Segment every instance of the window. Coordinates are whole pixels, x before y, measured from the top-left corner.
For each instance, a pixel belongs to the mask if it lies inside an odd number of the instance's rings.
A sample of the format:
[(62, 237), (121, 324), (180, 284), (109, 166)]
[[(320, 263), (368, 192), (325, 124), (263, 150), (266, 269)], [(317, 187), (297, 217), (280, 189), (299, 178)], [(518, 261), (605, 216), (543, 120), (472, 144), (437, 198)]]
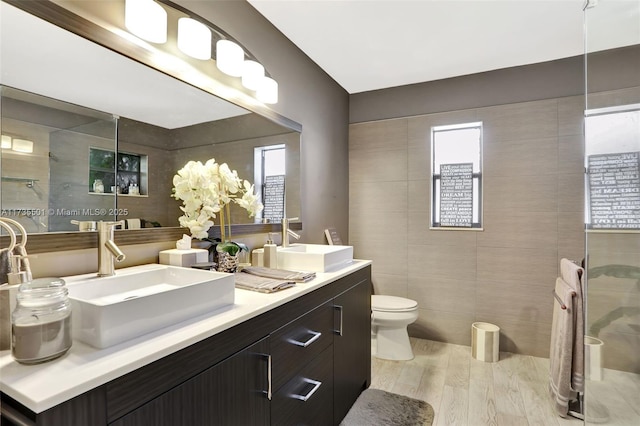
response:
[(432, 228), (469, 228), (482, 229), (482, 176), (481, 172), (482, 144), (482, 122), (477, 122), (457, 125), (431, 127), (432, 182), (432, 215), (431, 224)]
[(96, 192), (93, 185), (96, 180), (102, 181), (103, 186), (103, 190), (99, 192), (125, 194), (129, 194), (129, 190), (133, 185), (138, 188), (138, 193), (133, 193), (129, 195), (138, 195), (147, 194), (146, 176), (147, 164), (147, 156), (120, 152), (116, 153), (112, 151), (94, 148), (90, 148), (89, 159), (89, 192)]
[(255, 148), (255, 181), (256, 188), (260, 194), (264, 209), (262, 212), (262, 218), (267, 219), (271, 222), (279, 222), (284, 218), (285, 210), (285, 198), (286, 152), (284, 144), (280, 144)]

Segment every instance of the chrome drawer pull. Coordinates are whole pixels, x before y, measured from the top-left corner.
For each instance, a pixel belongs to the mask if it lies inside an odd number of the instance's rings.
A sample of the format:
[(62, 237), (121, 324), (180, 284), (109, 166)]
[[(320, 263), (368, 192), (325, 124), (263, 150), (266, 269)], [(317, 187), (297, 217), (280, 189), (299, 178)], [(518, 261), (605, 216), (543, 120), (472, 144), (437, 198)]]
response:
[(307, 340), (308, 341), (302, 342), (293, 338), (287, 339), (288, 342), (301, 347), (306, 347), (308, 346), (320, 338), (322, 334), (321, 332), (308, 331), (308, 335), (309, 334), (313, 336)]
[(272, 400), (272, 356), (268, 354), (268, 360), (267, 358), (268, 364), (268, 373), (267, 371), (268, 385), (267, 396), (268, 400)]
[(266, 354), (262, 353), (263, 354), (257, 354), (267, 359), (267, 391), (263, 390), (262, 393), (265, 394), (268, 399), (268, 400), (272, 400), (272, 357), (270, 354)]
[(302, 401), (306, 401), (315, 393), (322, 383), (322, 382), (306, 378), (302, 379), (306, 383), (314, 385), (309, 392), (305, 395), (292, 394), (290, 395), (292, 398), (297, 399)]
[(340, 314), (340, 324), (338, 329), (333, 332), (340, 336), (343, 336), (343, 306), (339, 305), (334, 305), (334, 309), (335, 309), (339, 310)]

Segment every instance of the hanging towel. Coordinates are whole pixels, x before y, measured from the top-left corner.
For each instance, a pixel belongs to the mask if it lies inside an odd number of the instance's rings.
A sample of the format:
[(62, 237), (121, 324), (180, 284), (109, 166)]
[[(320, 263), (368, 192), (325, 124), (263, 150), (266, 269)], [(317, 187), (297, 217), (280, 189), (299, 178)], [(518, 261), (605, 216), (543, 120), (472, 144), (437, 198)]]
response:
[(11, 272), (10, 267), (11, 267), (10, 262), (10, 254), (8, 248), (2, 248), (0, 251), (0, 285), (8, 282), (8, 273)]
[(573, 366), (571, 380), (572, 389), (578, 392), (584, 392), (584, 337), (585, 333), (584, 322), (584, 269), (575, 263), (567, 259), (563, 258), (560, 263), (561, 269), (561, 277), (577, 295), (573, 298), (575, 310), (575, 329), (573, 351)]
[(582, 268), (563, 258), (561, 264), (561, 277), (556, 278), (555, 291), (566, 307), (566, 311), (562, 309), (559, 303), (554, 301), (553, 317), (550, 350), (550, 381), (549, 390), (554, 402), (556, 410), (560, 416), (566, 417), (569, 409), (569, 402), (576, 399), (577, 394), (584, 391), (584, 324), (582, 304)]
[[(28, 260), (26, 248), (24, 245), (19, 244), (14, 247), (13, 253), (14, 255), (25, 256), (19, 260), (20, 266), (20, 271), (25, 272), (26, 274), (26, 281), (32, 281), (33, 277), (32, 276), (29, 259)], [(11, 271), (14, 272), (16, 271)]]

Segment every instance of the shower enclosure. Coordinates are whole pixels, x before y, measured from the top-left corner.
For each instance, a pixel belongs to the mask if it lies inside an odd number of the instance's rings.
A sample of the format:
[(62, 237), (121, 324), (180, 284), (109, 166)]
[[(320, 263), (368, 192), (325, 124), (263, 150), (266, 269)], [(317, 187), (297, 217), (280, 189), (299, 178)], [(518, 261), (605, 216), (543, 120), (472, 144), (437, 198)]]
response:
[(585, 424), (640, 425), (640, 65), (640, 1), (608, 0), (588, 0), (584, 10), (585, 28), (585, 108), (584, 125), (586, 257), (586, 322), (585, 371), (587, 378), (584, 398)]

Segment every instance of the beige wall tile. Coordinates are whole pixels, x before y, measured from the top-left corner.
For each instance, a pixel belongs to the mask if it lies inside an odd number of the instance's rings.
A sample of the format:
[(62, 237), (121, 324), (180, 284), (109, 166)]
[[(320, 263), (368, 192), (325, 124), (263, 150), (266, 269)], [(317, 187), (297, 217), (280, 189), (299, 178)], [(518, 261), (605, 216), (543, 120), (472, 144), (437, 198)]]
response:
[(475, 248), (478, 231), (460, 230), (449, 230), (429, 229), (430, 218), (426, 212), (409, 212), (409, 220), (408, 225), (410, 230), (407, 241), (410, 246), (417, 245), (444, 246), (455, 246), (470, 247)]
[[(640, 254), (640, 240), (637, 233), (595, 232), (588, 232), (587, 237), (589, 252), (593, 255), (592, 263), (596, 259), (600, 259), (601, 255), (612, 252), (623, 252)], [(602, 264), (601, 260), (598, 264)], [(595, 262), (592, 266), (596, 266)]]
[(447, 278), (474, 281), (476, 276), (476, 250), (474, 246), (470, 247), (466, 246), (454, 246), (414, 245), (409, 247), (408, 256), (409, 260), (408, 265), (410, 277), (422, 276), (433, 278)]
[(556, 136), (548, 138), (540, 139), (520, 139), (493, 141), (485, 138), (483, 142), (483, 175), (488, 176), (533, 176), (555, 174), (558, 170), (558, 140)]
[(428, 216), (430, 214), (431, 198), (431, 179), (425, 179), (423, 180), (409, 180), (408, 185), (408, 211), (414, 211), (427, 212)]
[(392, 181), (390, 182), (382, 181), (380, 182), (354, 182), (350, 184), (349, 192), (350, 208), (356, 211), (367, 211), (376, 210), (382, 212), (406, 212), (408, 208), (408, 195), (407, 191), (408, 185), (407, 181)]
[(372, 277), (374, 292), (374, 294), (378, 294), (402, 297), (408, 297), (408, 281), (406, 273), (402, 275), (395, 275), (380, 273), (375, 273)]
[(520, 176), (498, 177), (485, 177), (483, 187), (483, 211), (516, 212), (556, 212), (558, 207), (557, 186), (557, 177), (552, 175), (542, 176)]
[(391, 149), (406, 148), (407, 144), (407, 119), (396, 119), (392, 120), (388, 120), (365, 123), (353, 124), (349, 126), (349, 151), (386, 151)]
[[(563, 212), (578, 212), (583, 213), (585, 208), (584, 191), (584, 173), (575, 173), (573, 174), (558, 174), (558, 211)], [(584, 216), (581, 221), (584, 222)]]
[(383, 212), (368, 209), (370, 210), (360, 210), (350, 218), (349, 235), (349, 240), (352, 245), (355, 241), (372, 244), (381, 249), (385, 243), (395, 241), (396, 245), (400, 242), (405, 242), (407, 238), (407, 222), (406, 213), (402, 212)]
[(484, 142), (489, 144), (499, 141), (529, 140), (556, 137), (558, 133), (557, 100), (552, 99), (482, 108), (478, 109), (477, 114), (478, 120), (484, 122)]
[(584, 216), (582, 212), (572, 212), (566, 213), (562, 212), (558, 214), (558, 252), (559, 258), (565, 257), (571, 260), (581, 261), (585, 255), (584, 243), (585, 239), (584, 224)]
[(396, 149), (382, 152), (370, 151), (350, 151), (349, 158), (349, 176), (351, 182), (401, 181), (407, 181), (407, 150), (406, 149)]
[(476, 285), (477, 302), (476, 315), (480, 318), (490, 318), (498, 323), (503, 320), (510, 321), (522, 321), (551, 324), (554, 300), (551, 293), (553, 283), (546, 287), (529, 286), (516, 282), (478, 281)]
[(616, 90), (593, 93), (589, 93), (587, 97), (587, 109), (591, 109), (640, 103), (640, 86), (639, 86)]
[(581, 133), (576, 135), (572, 135), (562, 136), (558, 138), (558, 173), (569, 173), (584, 174), (584, 137)]
[(533, 248), (506, 248), (478, 247), (477, 258), (478, 269), (477, 278), (482, 281), (505, 282), (517, 282), (528, 285), (552, 288), (558, 274), (557, 247), (550, 247), (545, 249)]
[(585, 96), (572, 96), (558, 99), (558, 133), (560, 136), (575, 135), (583, 135), (583, 121), (585, 105)]
[(407, 275), (407, 246), (402, 244), (394, 244), (391, 237), (383, 238), (378, 234), (373, 236), (368, 240), (356, 240), (352, 242), (354, 249), (354, 257), (361, 259), (368, 259), (372, 260), (372, 274), (402, 275)]
[(408, 151), (408, 180), (431, 180), (431, 160), (430, 143), (427, 139), (423, 144), (417, 144), (409, 146)]
[(471, 312), (463, 312), (459, 311), (454, 313), (433, 310), (419, 309), (419, 319), (408, 327), (410, 335), (420, 338), (439, 341), (462, 345), (470, 346), (471, 342), (471, 325), (474, 321), (474, 314)]
[[(602, 357), (603, 355), (603, 366), (607, 368), (640, 374), (640, 365), (638, 362), (638, 355), (640, 352), (640, 336), (637, 331), (633, 334), (629, 333), (602, 333), (599, 337), (604, 343)], [(605, 373), (605, 380), (607, 379), (606, 372)]]
[(453, 313), (462, 312), (469, 313), (474, 311), (476, 307), (475, 282), (468, 280), (461, 280), (410, 274), (408, 278), (408, 297), (418, 302), (418, 308), (437, 311), (444, 311)]
[[(500, 320), (495, 322), (500, 328), (500, 351), (524, 354), (540, 357), (549, 357), (549, 351), (551, 332), (551, 322), (535, 323), (537, 322)], [(493, 323), (494, 319), (491, 317), (484, 317), (478, 316), (476, 320), (489, 322)]]
[(491, 211), (487, 211), (484, 216), (484, 231), (478, 233), (477, 240), (478, 247), (507, 247), (540, 248), (556, 247), (558, 242), (558, 233), (557, 229), (558, 219), (557, 213), (547, 212), (506, 213)]

